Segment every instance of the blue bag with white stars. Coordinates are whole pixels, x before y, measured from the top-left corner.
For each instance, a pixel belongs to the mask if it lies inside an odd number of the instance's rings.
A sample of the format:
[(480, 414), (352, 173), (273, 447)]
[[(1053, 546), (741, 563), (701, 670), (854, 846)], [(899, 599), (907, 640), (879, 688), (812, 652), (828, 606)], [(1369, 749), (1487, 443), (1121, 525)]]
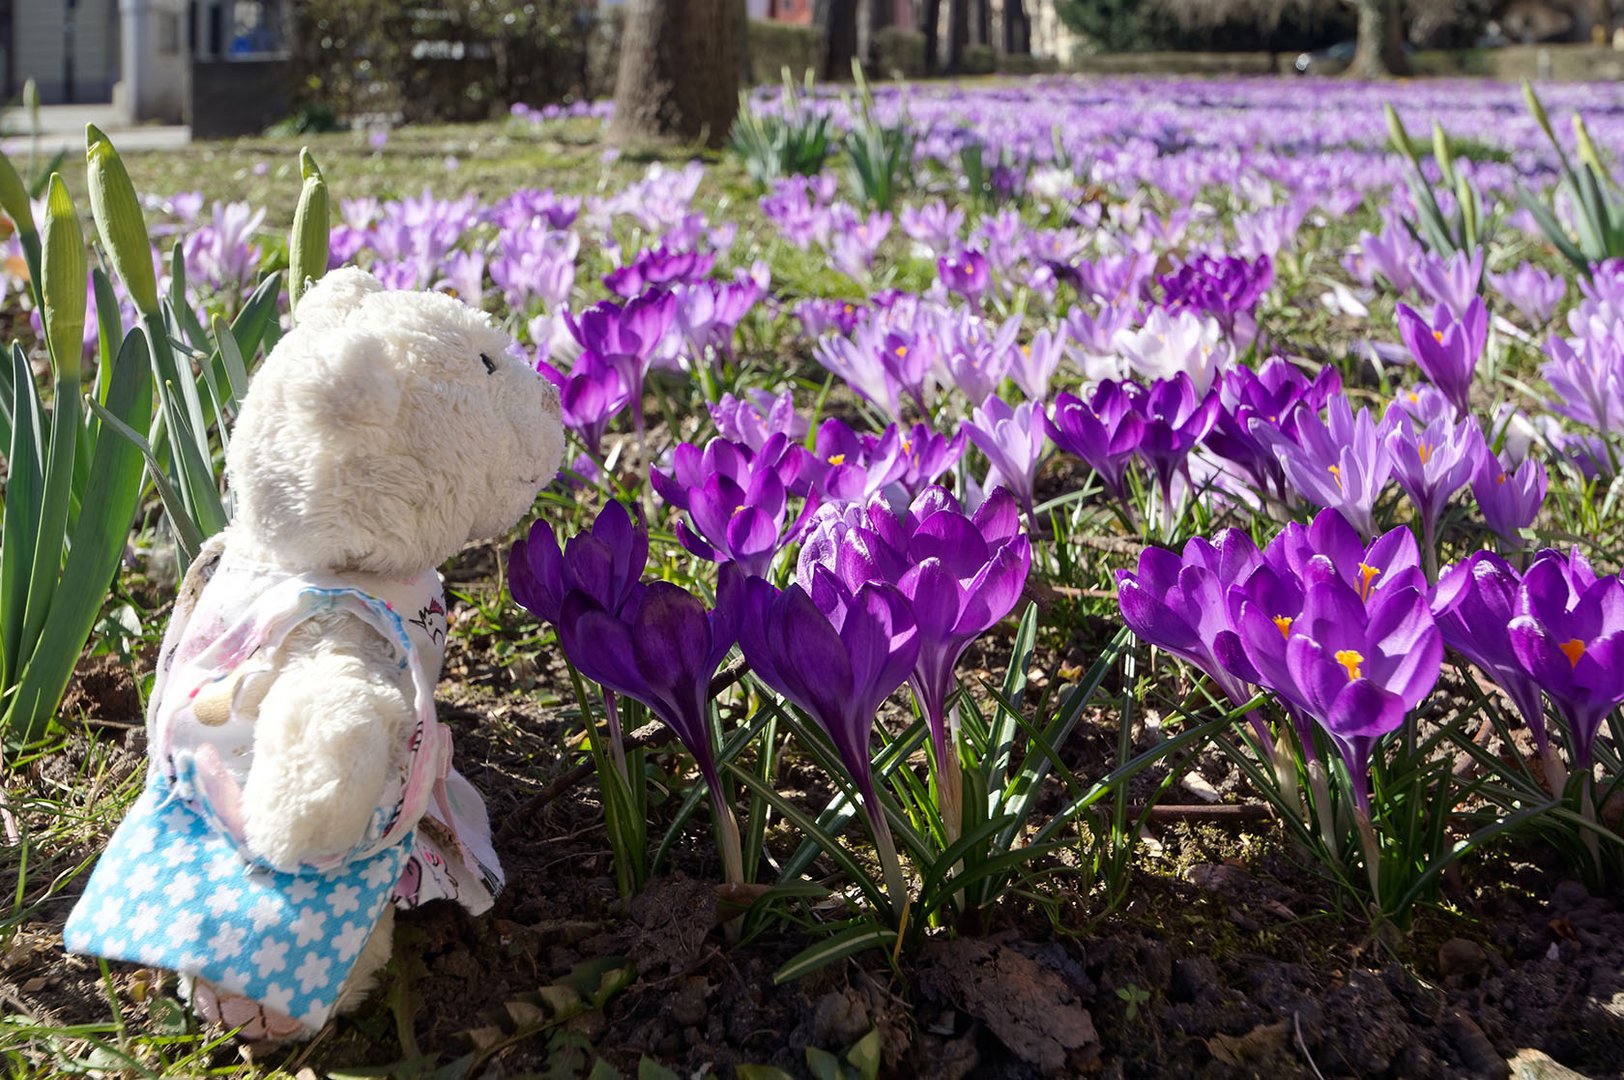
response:
[(220, 990), (241, 994), (317, 1029), (327, 1021), (372, 929), (378, 921), (412, 847), (411, 838), (331, 870), (288, 873), (245, 861), (235, 845), (177, 797), (161, 775), (155, 775), (113, 836), (64, 930), (65, 947), (75, 952), (174, 970), (210, 981)]

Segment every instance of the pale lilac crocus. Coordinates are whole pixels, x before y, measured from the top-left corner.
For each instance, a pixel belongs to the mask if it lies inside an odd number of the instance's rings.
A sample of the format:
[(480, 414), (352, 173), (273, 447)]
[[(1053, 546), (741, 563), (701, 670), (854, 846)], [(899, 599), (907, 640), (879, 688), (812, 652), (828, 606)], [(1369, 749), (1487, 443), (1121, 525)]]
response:
[(1504, 274), (1489, 273), (1488, 278), (1495, 291), (1528, 320), (1529, 324), (1536, 330), (1543, 327), (1551, 321), (1556, 309), (1566, 295), (1567, 283), (1563, 276), (1546, 271), (1531, 263), (1524, 262)]
[(1016, 497), (1027, 517), (1030, 529), (1036, 530), (1034, 491), (1036, 475), (1044, 455), (1046, 437), (1042, 410), (1033, 401), (1012, 406), (997, 397), (990, 397), (972, 413), (972, 419), (963, 425), (971, 441), (986, 455), (996, 474), (996, 485), (989, 477), (989, 486), (1005, 486)]
[(751, 388), (744, 391), (747, 401), (727, 392), (716, 402), (707, 406), (719, 434), (725, 439), (743, 444), (753, 451), (758, 450), (772, 434), (782, 433), (798, 443), (810, 430), (807, 420), (796, 413), (792, 393), (787, 390), (775, 396), (761, 389)]
[(1033, 401), (1047, 401), (1050, 383), (1064, 352), (1064, 335), (1046, 327), (1036, 332), (1029, 343), (1019, 346), (1011, 356), (1007, 374), (1017, 387)]
[(1392, 461), (1392, 476), (1414, 504), (1422, 526), (1423, 549), (1429, 569), (1436, 569), (1436, 528), (1438, 519), (1451, 496), (1467, 484), (1477, 467), (1485, 443), (1475, 417), (1464, 413), (1459, 420), (1442, 416), (1425, 425), (1414, 424), (1400, 413), (1397, 421), (1389, 426), (1385, 442)]
[(1543, 463), (1531, 456), (1513, 468), (1484, 442), (1471, 482), (1473, 494), (1489, 528), (1509, 543), (1521, 545), (1522, 531), (1532, 525), (1542, 507), (1547, 488), (1547, 475)]
[(1313, 504), (1338, 510), (1363, 537), (1375, 534), (1374, 509), (1378, 496), (1391, 477), (1393, 463), (1379, 427), (1367, 407), (1354, 414), (1347, 396), (1335, 395), (1327, 403), (1325, 418), (1299, 404), (1295, 417), (1296, 439), (1290, 438), (1254, 417), (1249, 430), (1272, 448), (1288, 480), (1299, 495)]
[(1447, 309), (1454, 318), (1464, 321), (1473, 302), (1477, 300), (1483, 276), (1484, 251), (1480, 248), (1470, 254), (1459, 250), (1446, 258), (1427, 252), (1420, 253), (1413, 264), (1413, 273), (1416, 286), (1436, 303)]

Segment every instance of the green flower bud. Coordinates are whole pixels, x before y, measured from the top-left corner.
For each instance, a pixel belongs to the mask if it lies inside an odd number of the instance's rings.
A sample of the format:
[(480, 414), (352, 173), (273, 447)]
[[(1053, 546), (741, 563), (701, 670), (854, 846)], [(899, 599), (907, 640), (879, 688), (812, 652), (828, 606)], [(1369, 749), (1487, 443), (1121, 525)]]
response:
[(1390, 104), (1384, 104), (1384, 113), (1391, 140), (1396, 150), (1414, 164), (1416, 158), (1416, 154), (1407, 132), (1399, 116)]
[(1610, 175), (1604, 167), (1600, 154), (1592, 139), (1584, 120), (1578, 113), (1573, 113), (1572, 124), (1577, 142), (1578, 153), (1580, 160), (1594, 171), (1598, 178), (1607, 179)]
[(43, 236), (42, 271), (43, 323), (58, 383), (76, 384), (79, 380), (87, 302), (87, 264), (84, 236), (73, 203), (59, 174), (53, 173), (50, 178)]
[(88, 183), (92, 213), (106, 253), (138, 310), (146, 316), (158, 313), (158, 297), (151, 245), (139, 199), (120, 156), (105, 134), (92, 124), (87, 126)]
[(308, 148), (300, 150), (300, 170), (304, 181), (289, 240), (289, 281), (290, 307), (296, 310), (298, 300), (310, 283), (320, 279), (326, 272), (329, 258), (330, 226), (330, 206), (328, 189), (324, 178)]
[(1433, 140), (1434, 156), (1444, 180), (1452, 186), (1455, 181), (1453, 155), (1448, 142), (1448, 138), (1440, 123), (1435, 121), (1433, 125)]
[(1555, 136), (1547, 113), (1529, 81), (1525, 79), (1522, 84), (1523, 94), (1527, 108), (1542, 130), (1552, 142), (1555, 142)]

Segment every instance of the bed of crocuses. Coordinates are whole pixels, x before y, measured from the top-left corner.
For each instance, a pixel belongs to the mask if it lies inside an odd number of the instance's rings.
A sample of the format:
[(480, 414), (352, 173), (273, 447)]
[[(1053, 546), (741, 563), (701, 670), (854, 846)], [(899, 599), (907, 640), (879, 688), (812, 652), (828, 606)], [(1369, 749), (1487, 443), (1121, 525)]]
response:
[[(712, 883), (699, 918), (719, 949), (787, 986), (878, 979), (907, 1001), (947, 1001), (1012, 1073), (1064, 1073), (1119, 1056), (1131, 1073), (1155, 1074), (1132, 1026), (1157, 1003), (1131, 981), (1086, 1004), (1121, 1030), (1097, 1032), (1039, 975), (984, 974), (1024, 1004), (1004, 1017), (942, 973), (1012, 935), (1082, 939), (1152, 886), (1139, 842), (1161, 813), (1231, 829), (1283, 859), (1320, 935), (1397, 952), (1427, 918), (1470, 923), (1473, 889), (1615, 891), (1624, 871), (1619, 785), (1624, 776), (1624, 483), (1624, 200), (1607, 163), (1624, 141), (1624, 103), (1609, 86), (1544, 87), (1537, 102), (1503, 85), (1046, 80), (985, 87), (756, 92), (751, 114), (791, 142), (818, 126), (831, 153), (771, 154), (743, 142), (720, 160), (629, 165), (606, 150), (599, 174), (565, 185), (380, 197), (354, 187), (328, 159), (330, 265), (362, 264), (394, 287), (445, 289), (499, 318), (560, 392), (572, 442), (567, 469), (510, 546), (458, 560), (453, 665), (493, 690), (456, 698), (487, 749), (506, 729), (479, 718), (519, 700), (551, 733), (520, 781), (490, 796), (502, 843), (522, 849), (560, 792), (590, 788), (591, 829), (615, 897), (603, 918), (632, 924), (677, 871)], [(571, 1029), (683, 974), (639, 959), (636, 933), (552, 983), (486, 1026), (452, 1007), (469, 1041), (416, 1045), (411, 941), (390, 1001), (401, 1072), (729, 1066), (755, 1061), (822, 1076), (940, 1069), (923, 1020), (815, 1029), (826, 1059), (730, 1039), (570, 1043)], [(170, 330), (238, 315), (268, 275), (300, 257), (273, 228), (292, 208), (213, 201), (207, 190), (147, 199), (160, 292), (186, 313)], [(14, 1059), (71, 1068), (103, 1053), (157, 1071), (228, 1067), (156, 986), (90, 970), (106, 989), (46, 1018), (8, 989)], [(134, 790), (84, 745), (86, 722), (63, 711), (68, 747), (38, 754), (8, 784), (10, 845), (43, 844), (53, 753), (98, 789), (49, 876), (18, 862), (17, 897), (3, 932), (16, 949), (60, 923), (95, 841)], [(90, 651), (118, 656), (140, 685), (174, 574), (163, 557), (184, 508), (153, 495)], [(1255, 1060), (1341, 1075), (1475, 1075), (1469, 1040), (1441, 1043), (1433, 1062), (1318, 1060), (1345, 1047), (1299, 1031), (1257, 1059), (1207, 1041), (1188, 1065), (1216, 1069)], [(605, 108), (514, 108), (511, 138), (592, 140)], [(362, 1018), (315, 1059), (330, 1068), (394, 1060)], [(103, 349), (94, 299), (119, 297), (125, 327), (141, 318), (117, 273), (91, 299), (83, 333), (87, 370)], [(42, 329), (16, 250), (5, 304), (25, 345)], [(1491, 1030), (1496, 1063), (1541, 1033)], [(505, 929), (521, 919), (533, 883), (497, 912)], [(146, 1021), (174, 1043), (131, 1036)]]

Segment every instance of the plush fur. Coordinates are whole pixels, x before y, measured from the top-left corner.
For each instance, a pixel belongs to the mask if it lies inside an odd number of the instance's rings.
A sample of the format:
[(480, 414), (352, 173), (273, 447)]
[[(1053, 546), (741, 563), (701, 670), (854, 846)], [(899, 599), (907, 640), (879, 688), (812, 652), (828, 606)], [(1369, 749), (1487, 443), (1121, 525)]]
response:
[[(364, 271), (343, 268), (328, 275), (300, 299), (297, 327), (281, 340), (253, 379), (234, 431), (227, 463), (236, 516), (224, 536), (227, 548), (253, 561), (297, 572), (337, 574), (366, 592), (372, 581), (412, 579), (437, 566), (469, 541), (499, 537), (529, 510), (538, 491), (557, 471), (564, 443), (556, 390), (509, 351), (513, 342), (485, 316), (448, 295), (388, 291)], [(238, 710), (256, 710), (254, 756), (242, 796), (247, 842), (273, 865), (287, 869), (313, 857), (348, 850), (361, 839), (412, 722), (410, 684), (391, 663), (377, 634), (352, 616), (337, 615), (309, 621), (288, 637), (270, 672), (232, 689)], [(351, 991), (368, 988), (390, 953), (387, 925), (381, 925), (362, 954)]]

